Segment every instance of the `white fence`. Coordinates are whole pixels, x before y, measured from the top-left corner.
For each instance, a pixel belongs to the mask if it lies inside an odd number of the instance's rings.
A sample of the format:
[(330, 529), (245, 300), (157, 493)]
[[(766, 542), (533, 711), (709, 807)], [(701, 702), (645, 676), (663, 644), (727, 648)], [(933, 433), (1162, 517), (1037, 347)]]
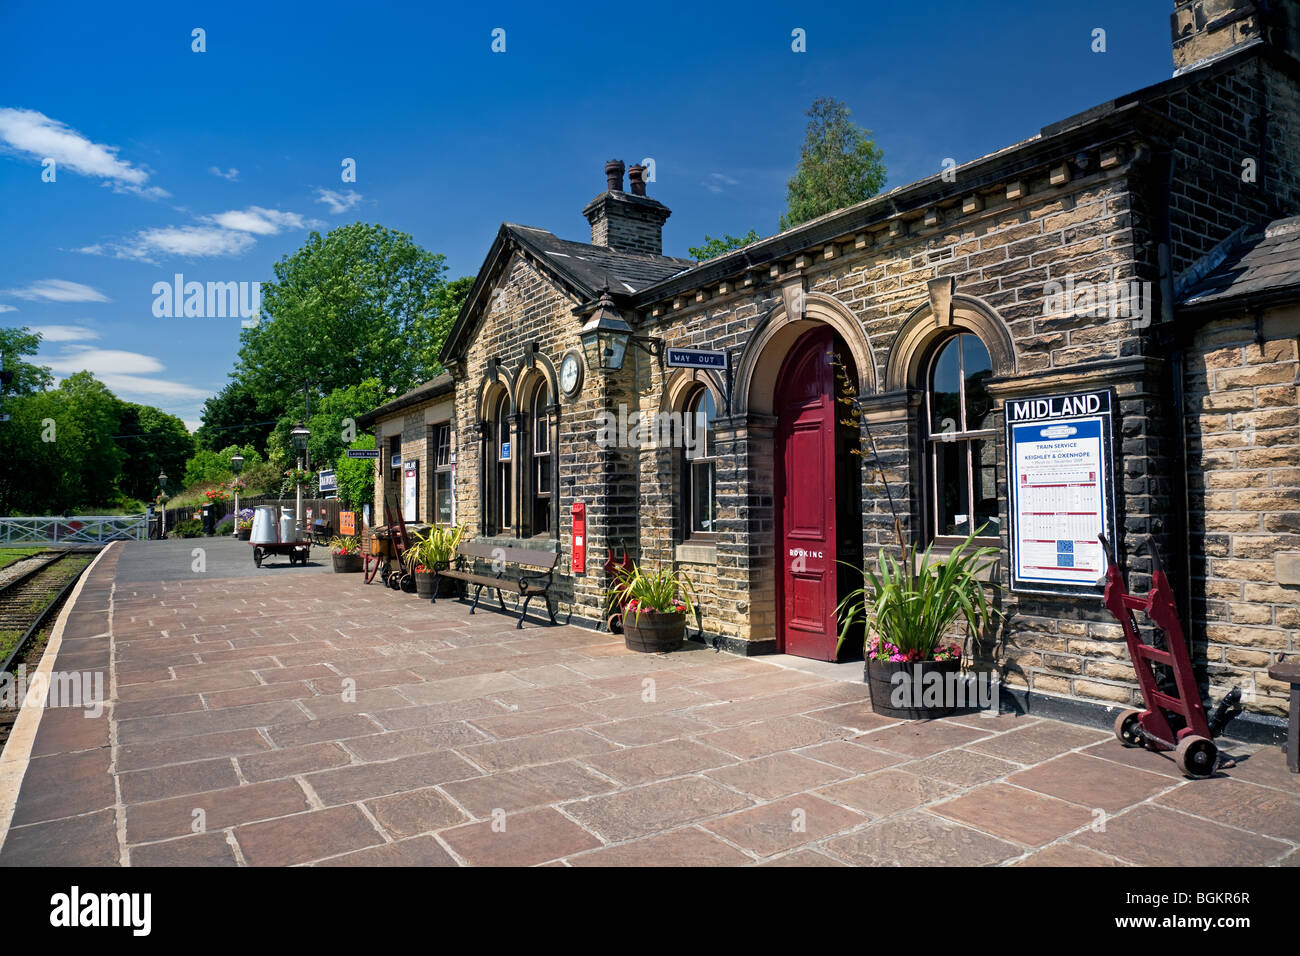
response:
[(116, 540), (145, 540), (148, 531), (147, 514), (121, 516), (21, 517), (0, 517), (0, 546), (27, 544), (101, 544)]

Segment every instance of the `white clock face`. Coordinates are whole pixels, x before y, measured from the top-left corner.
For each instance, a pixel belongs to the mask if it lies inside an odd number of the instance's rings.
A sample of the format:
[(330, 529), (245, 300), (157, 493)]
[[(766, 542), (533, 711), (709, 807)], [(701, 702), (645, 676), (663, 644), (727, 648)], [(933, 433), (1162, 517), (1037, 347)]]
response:
[(577, 387), (579, 373), (579, 369), (577, 357), (573, 355), (569, 355), (563, 360), (561, 370), (561, 386), (566, 393), (572, 393)]

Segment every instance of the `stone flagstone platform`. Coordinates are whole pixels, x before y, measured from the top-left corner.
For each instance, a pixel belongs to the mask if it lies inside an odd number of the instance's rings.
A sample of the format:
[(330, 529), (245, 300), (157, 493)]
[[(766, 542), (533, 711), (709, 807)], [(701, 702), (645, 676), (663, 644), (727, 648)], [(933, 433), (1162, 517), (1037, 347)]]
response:
[[(861, 680), (841, 680), (700, 648), (654, 657), (628, 653), (619, 638), (572, 626), (515, 625), (511, 617), (445, 600), (436, 605), (329, 571), (323, 549), (314, 567), (253, 569), (247, 544), (205, 540), (116, 543), (100, 558), (68, 613), (56, 662), (59, 671), (111, 668), (111, 700), (98, 719), (69, 708), (43, 712), (0, 853), (5, 865), (1011, 865), (1300, 865), (1300, 785), (1277, 747), (1229, 746), (1240, 764), (1208, 781), (1186, 781), (1166, 756), (1123, 749), (1104, 731), (1028, 716), (962, 716), (921, 723), (895, 722), (871, 712)], [(192, 572), (192, 548), (204, 548), (205, 571)]]

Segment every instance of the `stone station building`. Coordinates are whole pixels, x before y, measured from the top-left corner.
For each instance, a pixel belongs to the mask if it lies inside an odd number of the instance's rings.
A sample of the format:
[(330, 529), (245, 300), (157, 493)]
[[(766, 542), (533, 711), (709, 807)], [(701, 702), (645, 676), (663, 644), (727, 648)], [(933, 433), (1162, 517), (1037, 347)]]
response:
[[(1300, 17), (1289, 4), (1202, 0), (1174, 5), (1174, 77), (1061, 121), (1010, 147), (699, 264), (662, 255), (662, 229), (671, 212), (648, 194), (641, 167), (606, 164), (607, 189), (584, 206), (591, 242), (565, 241), (542, 229), (503, 224), (441, 354), (450, 374), (371, 413), (385, 474), (376, 493), (394, 492), (389, 458), (420, 459), (421, 518), (452, 513), (479, 538), (564, 552), (554, 593), (562, 620), (600, 625), (607, 553), (686, 570), (700, 594), (702, 638), (732, 653), (836, 657), (835, 604), (848, 579), (836, 561), (867, 562), (895, 541), (896, 520), (909, 540), (941, 550), (975, 530), (1004, 557), (994, 577), (1011, 583), (1005, 408), (1033, 398), (1104, 390), (1113, 398), (1114, 536), (1132, 590), (1150, 587), (1149, 535), (1172, 578), (1207, 697), (1241, 684), (1261, 733), (1285, 710), (1287, 688), (1268, 679), (1266, 666), (1300, 642), (1300, 219), (1300, 128)], [(1000, 599), (1007, 616), (994, 642), (980, 646), (1014, 696), (1081, 713), (1136, 701), (1136, 684), (1119, 628), (1092, 593), (1050, 594), (1006, 590)], [(720, 370), (671, 367), (664, 354), (681, 347), (726, 353)], [(582, 333), (622, 321), (634, 335), (602, 355)], [(585, 571), (573, 571), (575, 505), (585, 510)], [(862, 414), (855, 428), (838, 401), (847, 382)], [(1080, 562), (1099, 561), (1099, 547), (1080, 542)], [(437, 474), (454, 476), (454, 493), (437, 487)]]

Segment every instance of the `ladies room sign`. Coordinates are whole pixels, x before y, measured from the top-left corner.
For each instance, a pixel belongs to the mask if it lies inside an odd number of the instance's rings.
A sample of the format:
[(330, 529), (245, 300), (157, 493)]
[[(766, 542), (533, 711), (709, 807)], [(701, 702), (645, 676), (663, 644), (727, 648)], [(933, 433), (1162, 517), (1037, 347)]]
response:
[(1113, 480), (1112, 427), (1113, 392), (1101, 391), (1006, 400), (1005, 411), (1012, 575), (1011, 586), (1013, 591), (1068, 594), (1095, 593), (1097, 581), (1104, 575), (1105, 561), (1098, 534), (1113, 540), (1115, 505)]

